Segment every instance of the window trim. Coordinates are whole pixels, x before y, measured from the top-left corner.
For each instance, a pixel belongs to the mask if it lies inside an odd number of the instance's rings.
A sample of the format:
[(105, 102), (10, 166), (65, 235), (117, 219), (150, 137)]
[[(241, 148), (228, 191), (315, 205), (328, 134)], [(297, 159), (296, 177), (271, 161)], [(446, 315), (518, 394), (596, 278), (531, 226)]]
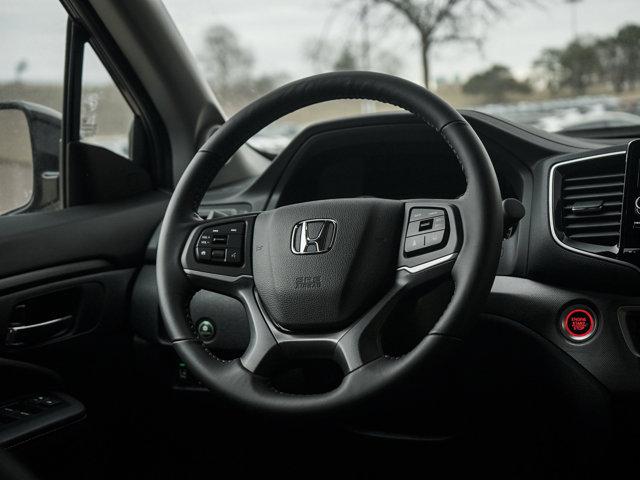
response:
[[(139, 117), (147, 137), (149, 150), (145, 164), (140, 164), (150, 175), (154, 187), (167, 190), (172, 189), (171, 150), (164, 124), (154, 104), (126, 59), (103, 24), (88, 3), (78, 0), (60, 0), (62, 4), (69, 14), (72, 22), (84, 31), (86, 37), (82, 45), (82, 51), (84, 55), (84, 43), (89, 43), (134, 114)], [(70, 100), (77, 95), (79, 101), (81, 94), (82, 62), (75, 61), (73, 78), (78, 75), (81, 83), (69, 87), (68, 93)], [(67, 128), (74, 128), (79, 140), (80, 115), (79, 113), (80, 103), (78, 104), (77, 124), (70, 123)], [(66, 145), (63, 146), (66, 154)]]
[(87, 40), (87, 33), (69, 16), (67, 28), (64, 86), (62, 137), (60, 156), (60, 195), (62, 199), (62, 208), (69, 207), (69, 183), (68, 147), (70, 143), (79, 140), (82, 84), (82, 75), (84, 55), (84, 45)]

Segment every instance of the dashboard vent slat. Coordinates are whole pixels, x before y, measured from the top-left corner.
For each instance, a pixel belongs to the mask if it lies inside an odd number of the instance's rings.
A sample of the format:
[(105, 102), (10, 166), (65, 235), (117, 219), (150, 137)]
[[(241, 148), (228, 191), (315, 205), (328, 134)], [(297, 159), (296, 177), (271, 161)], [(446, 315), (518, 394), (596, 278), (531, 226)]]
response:
[(624, 185), (621, 180), (620, 182), (613, 181), (611, 182), (592, 183), (586, 184), (576, 184), (572, 185), (570, 184), (564, 187), (564, 191), (583, 191), (588, 190), (611, 189), (617, 189)]
[(586, 182), (595, 180), (596, 181), (606, 180), (613, 179), (617, 179), (620, 181), (624, 181), (624, 173), (618, 174), (603, 175), (587, 176), (570, 178), (566, 179), (566, 184), (570, 185), (577, 182)]
[[(583, 220), (592, 219), (596, 220), (609, 219), (617, 219), (618, 225), (621, 216), (619, 211), (604, 211), (600, 213), (588, 214), (565, 214), (564, 218), (566, 221)], [(568, 207), (569, 211), (572, 207)]]
[(561, 217), (559, 227), (568, 238), (579, 242), (610, 247), (618, 244), (621, 217), (624, 182), (624, 156), (610, 156), (572, 163), (560, 169), (561, 178), (559, 204)]
[(571, 238), (577, 239), (588, 243), (603, 244), (615, 244), (618, 239), (618, 231), (612, 232), (592, 233), (582, 233), (570, 235)]
[(613, 229), (613, 231), (617, 232), (619, 231), (620, 221), (616, 222), (577, 222), (567, 226), (567, 230), (586, 229), (597, 229), (604, 228), (609, 230)]

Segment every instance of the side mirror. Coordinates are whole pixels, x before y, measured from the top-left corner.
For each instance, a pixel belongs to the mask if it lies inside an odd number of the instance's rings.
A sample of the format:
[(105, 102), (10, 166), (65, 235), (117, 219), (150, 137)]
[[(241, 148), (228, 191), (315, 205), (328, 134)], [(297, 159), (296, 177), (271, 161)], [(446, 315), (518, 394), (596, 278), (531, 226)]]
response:
[(59, 158), (62, 118), (60, 113), (47, 107), (25, 101), (12, 101), (8, 102), (0, 102), (0, 214), (16, 211), (25, 212), (39, 210), (49, 206), (54, 206), (60, 195), (59, 175), (60, 167)]

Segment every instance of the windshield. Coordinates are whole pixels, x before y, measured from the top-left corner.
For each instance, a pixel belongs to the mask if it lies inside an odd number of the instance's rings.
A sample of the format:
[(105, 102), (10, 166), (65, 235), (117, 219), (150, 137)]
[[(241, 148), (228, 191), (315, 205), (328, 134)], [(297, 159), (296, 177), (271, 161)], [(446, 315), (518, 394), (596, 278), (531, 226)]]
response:
[[(263, 94), (288, 81), (316, 73), (339, 70), (372, 70), (394, 74), (426, 86), (458, 108), (474, 109), (549, 131), (562, 133), (640, 125), (640, 1), (634, 0), (247, 0), (163, 0), (228, 116)], [(268, 127), (251, 141), (255, 147), (274, 154), (281, 150), (298, 131), (315, 121), (394, 109), (390, 106), (368, 101), (334, 101), (301, 110)]]

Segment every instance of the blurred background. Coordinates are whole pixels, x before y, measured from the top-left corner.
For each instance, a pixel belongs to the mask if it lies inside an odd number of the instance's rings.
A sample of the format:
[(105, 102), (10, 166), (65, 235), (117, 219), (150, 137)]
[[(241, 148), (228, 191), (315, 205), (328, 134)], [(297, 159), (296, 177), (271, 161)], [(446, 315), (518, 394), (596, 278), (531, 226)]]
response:
[[(288, 81), (319, 72), (338, 70), (373, 70), (399, 75), (429, 88), (457, 107), (474, 109), (556, 133), (585, 129), (640, 125), (640, 0), (203, 0), (163, 0), (166, 7), (226, 114), (231, 115), (255, 98)], [(64, 14), (54, 0), (4, 0), (0, 12), (0, 39), (3, 49), (0, 65), (0, 101), (26, 100), (61, 110), (64, 55), (64, 29), (55, 24), (64, 21)], [(97, 60), (85, 66), (86, 93), (83, 97), (83, 135), (118, 152), (126, 147), (127, 122), (131, 122), (131, 113)], [(289, 116), (264, 130), (251, 141), (255, 147), (276, 154), (304, 127), (319, 120), (390, 110), (394, 107), (367, 101), (338, 101), (310, 107)], [(32, 18), (25, 30), (24, 18)]]

